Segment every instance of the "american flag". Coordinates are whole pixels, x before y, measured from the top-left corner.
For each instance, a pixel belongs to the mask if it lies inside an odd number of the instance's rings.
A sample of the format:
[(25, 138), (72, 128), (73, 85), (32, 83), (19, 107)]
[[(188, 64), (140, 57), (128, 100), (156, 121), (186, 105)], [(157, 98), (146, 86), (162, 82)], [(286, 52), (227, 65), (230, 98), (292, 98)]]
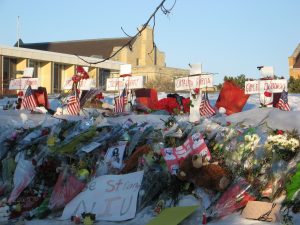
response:
[(284, 89), (283, 92), (282, 91), (281, 96), (277, 104), (277, 108), (278, 108), (285, 111), (291, 111), (290, 107), (288, 103), (288, 91), (287, 93)]
[(30, 85), (29, 85), (25, 93), (25, 95), (22, 101), (21, 105), (23, 109), (27, 109), (31, 110), (37, 107), (38, 106), (34, 95)]
[(70, 115), (78, 115), (80, 111), (80, 105), (79, 98), (74, 94), (70, 96), (69, 97), (67, 100), (67, 110)]
[(120, 112), (124, 112), (125, 110), (125, 106), (127, 103), (127, 98), (126, 87), (125, 87), (122, 92), (121, 95), (115, 98), (115, 107), (114, 112), (118, 113)]
[(203, 116), (211, 117), (212, 116), (215, 114), (215, 111), (212, 106), (211, 106), (209, 101), (207, 92), (205, 92), (202, 96), (202, 98), (200, 106), (200, 115)]

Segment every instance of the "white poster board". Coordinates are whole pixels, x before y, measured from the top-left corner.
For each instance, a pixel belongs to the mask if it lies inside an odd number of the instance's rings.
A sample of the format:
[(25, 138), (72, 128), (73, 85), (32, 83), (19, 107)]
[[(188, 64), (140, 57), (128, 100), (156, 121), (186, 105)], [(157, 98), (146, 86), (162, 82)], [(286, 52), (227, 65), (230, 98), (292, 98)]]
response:
[(278, 80), (262, 80), (246, 81), (245, 84), (245, 94), (254, 94), (263, 93), (266, 91), (268, 91), (274, 93), (280, 93), (284, 90), (287, 90), (287, 80), (285, 79), (280, 79)]
[(23, 76), (21, 77), (26, 78), (32, 78), (34, 70), (34, 68), (32, 67), (29, 67), (25, 68), (25, 69), (23, 73)]
[(108, 175), (97, 177), (88, 184), (86, 189), (75, 197), (72, 201), (68, 203), (64, 209), (61, 219), (70, 220), (71, 216), (76, 215), (80, 215), (84, 212), (95, 213), (97, 220), (118, 221), (122, 221), (134, 218), (135, 216), (138, 193), (140, 189), (143, 177), (143, 171), (138, 171), (138, 172), (121, 175)]
[(193, 76), (178, 78), (175, 81), (175, 90), (177, 91), (188, 90), (192, 90), (196, 88), (202, 88), (209, 87), (213, 87), (213, 76), (211, 75), (201, 75), (197, 76)]
[(143, 88), (144, 84), (144, 77), (142, 76), (126, 76), (128, 77), (112, 78), (108, 78), (106, 82), (106, 91), (115, 91), (124, 89), (127, 84), (127, 86), (128, 89), (136, 89)]
[[(94, 79), (88, 78), (90, 79), (83, 79), (79, 82), (78, 87), (78, 89), (83, 90), (90, 90), (91, 88), (95, 88), (96, 86), (96, 81)], [(69, 79), (65, 81), (63, 89), (65, 90), (69, 90), (72, 89), (73, 81), (72, 79)]]
[(39, 85), (39, 81), (38, 78), (20, 78), (12, 80), (11, 80), (9, 84), (9, 90), (23, 90), (27, 88), (30, 84), (32, 89), (38, 89)]

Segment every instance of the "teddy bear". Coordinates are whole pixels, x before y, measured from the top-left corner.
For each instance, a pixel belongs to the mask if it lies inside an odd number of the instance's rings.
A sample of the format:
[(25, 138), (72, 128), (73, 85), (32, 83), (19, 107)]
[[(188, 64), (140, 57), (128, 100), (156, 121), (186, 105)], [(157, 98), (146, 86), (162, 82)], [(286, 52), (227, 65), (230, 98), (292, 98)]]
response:
[(205, 157), (198, 154), (189, 154), (180, 164), (179, 173), (178, 171), (177, 176), (180, 180), (193, 182), (195, 185), (201, 187), (216, 191), (224, 191), (226, 187), (230, 184), (230, 177), (228, 173), (220, 166), (216, 163), (211, 163), (206, 160)]

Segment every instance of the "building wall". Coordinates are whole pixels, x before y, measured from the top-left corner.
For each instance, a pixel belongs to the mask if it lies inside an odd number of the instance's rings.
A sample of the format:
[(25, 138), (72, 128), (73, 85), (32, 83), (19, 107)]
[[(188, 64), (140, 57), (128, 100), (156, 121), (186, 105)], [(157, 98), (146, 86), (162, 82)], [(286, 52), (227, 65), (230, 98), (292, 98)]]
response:
[[(3, 69), (4, 57), (12, 59), (17, 62), (14, 65), (14, 73), (13, 71), (9, 79), (15, 78), (19, 78), (23, 76), (23, 72), (30, 62), (34, 61), (38, 62), (38, 77), (40, 82), (40, 86), (46, 87), (48, 93), (53, 93), (54, 69), (54, 64), (62, 65), (63, 70), (60, 77), (60, 85), (62, 91), (66, 80), (71, 78), (75, 73), (75, 68), (77, 65), (84, 66), (88, 66), (89, 68), (89, 76), (95, 80), (100, 78), (97, 76), (98, 70), (103, 69), (106, 71), (119, 71), (120, 67), (122, 63), (109, 60), (105, 62), (93, 65), (91, 68), (90, 65), (84, 63), (75, 56), (66, 54), (48, 52), (44, 51), (28, 49), (12, 47), (6, 47), (0, 46), (0, 95), (5, 94), (16, 94), (16, 91), (12, 91), (6, 90), (9, 88), (3, 88)], [(95, 58), (86, 57), (89, 61), (96, 60)], [(97, 87), (98, 83), (95, 82)]]
[[(165, 66), (165, 54), (158, 49), (157, 47), (153, 49), (153, 38), (152, 29), (149, 27), (147, 27), (138, 38), (137, 38), (132, 46), (132, 52), (129, 47), (122, 49), (120, 53), (113, 57), (113, 61), (114, 60), (130, 64), (133, 66), (131, 67), (140, 66)], [(115, 47), (112, 54), (117, 51), (120, 47)]]
[(300, 79), (300, 43), (295, 49), (292, 55), (288, 58), (289, 66), (289, 73), (290, 77), (292, 77), (296, 79)]

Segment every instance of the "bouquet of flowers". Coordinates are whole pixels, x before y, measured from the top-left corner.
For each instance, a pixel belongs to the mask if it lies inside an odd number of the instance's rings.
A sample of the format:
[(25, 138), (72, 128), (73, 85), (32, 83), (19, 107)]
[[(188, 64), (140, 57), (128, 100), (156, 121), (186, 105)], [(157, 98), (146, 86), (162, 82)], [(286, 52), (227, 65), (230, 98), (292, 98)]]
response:
[(284, 132), (281, 130), (275, 130), (268, 136), (266, 141), (264, 145), (265, 150), (267, 151), (267, 155), (271, 156), (273, 157), (275, 153), (275, 157), (276, 155), (278, 159), (286, 160), (284, 161), (290, 161), (296, 154), (300, 149), (299, 135), (298, 135), (297, 131), (294, 130), (290, 132), (288, 131)]

